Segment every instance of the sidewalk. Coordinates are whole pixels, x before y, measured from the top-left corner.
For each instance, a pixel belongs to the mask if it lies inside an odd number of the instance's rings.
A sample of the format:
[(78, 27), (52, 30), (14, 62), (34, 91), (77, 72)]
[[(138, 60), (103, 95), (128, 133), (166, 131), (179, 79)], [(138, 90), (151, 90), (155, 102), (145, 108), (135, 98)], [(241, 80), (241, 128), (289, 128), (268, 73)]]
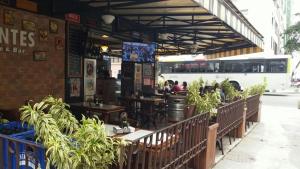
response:
[(262, 122), (255, 127), (240, 143), (240, 144), (225, 156), (213, 169), (300, 169), (300, 111), (295, 108), (265, 106), (264, 106), (262, 108)]

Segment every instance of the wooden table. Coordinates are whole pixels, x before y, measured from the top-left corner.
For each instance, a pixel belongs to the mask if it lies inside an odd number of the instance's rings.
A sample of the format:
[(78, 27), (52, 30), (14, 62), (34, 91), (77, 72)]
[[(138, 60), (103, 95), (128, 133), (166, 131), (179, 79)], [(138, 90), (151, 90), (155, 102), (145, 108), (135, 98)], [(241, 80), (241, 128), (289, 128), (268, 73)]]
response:
[[(158, 105), (165, 102), (165, 100), (161, 98), (155, 97), (139, 97), (141, 98), (135, 97), (121, 97), (122, 100), (126, 100), (130, 102), (135, 102), (135, 107), (137, 107), (137, 103), (141, 103), (142, 106), (149, 106), (149, 109), (145, 109), (145, 111), (149, 111), (147, 113), (145, 112), (141, 113), (143, 114), (147, 116), (148, 116), (148, 118), (147, 122), (153, 123), (154, 127), (157, 128), (157, 126), (154, 118), (151, 116), (155, 116), (154, 107), (156, 105)], [(152, 117), (152, 120), (151, 118)]]
[(125, 108), (121, 106), (114, 105), (102, 104), (96, 105), (93, 103), (85, 102), (82, 102), (78, 103), (71, 103), (70, 106), (81, 108), (85, 110), (86, 111), (94, 112), (95, 113), (100, 113), (104, 115), (104, 122), (107, 123), (109, 122), (110, 114), (115, 113), (120, 113), (125, 111)]

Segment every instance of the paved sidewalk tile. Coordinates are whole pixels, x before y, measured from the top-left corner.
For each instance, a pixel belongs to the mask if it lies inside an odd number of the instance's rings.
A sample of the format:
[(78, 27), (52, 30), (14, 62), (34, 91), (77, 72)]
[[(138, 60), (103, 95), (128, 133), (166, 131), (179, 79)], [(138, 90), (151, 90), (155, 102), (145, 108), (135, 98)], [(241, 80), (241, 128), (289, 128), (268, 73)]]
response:
[(238, 146), (226, 155), (213, 169), (300, 169), (300, 110), (293, 108), (282, 107), (262, 106), (262, 122), (257, 125), (241, 142)]

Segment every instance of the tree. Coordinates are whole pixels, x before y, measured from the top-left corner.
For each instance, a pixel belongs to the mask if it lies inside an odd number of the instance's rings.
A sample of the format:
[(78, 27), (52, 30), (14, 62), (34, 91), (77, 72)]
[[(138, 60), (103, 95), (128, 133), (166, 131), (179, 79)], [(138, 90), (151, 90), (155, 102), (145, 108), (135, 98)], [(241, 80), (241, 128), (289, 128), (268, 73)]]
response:
[(294, 51), (299, 51), (300, 49), (300, 21), (293, 25), (291, 26), (286, 29), (283, 35), (287, 38), (287, 40), (284, 46), (286, 53), (292, 53)]

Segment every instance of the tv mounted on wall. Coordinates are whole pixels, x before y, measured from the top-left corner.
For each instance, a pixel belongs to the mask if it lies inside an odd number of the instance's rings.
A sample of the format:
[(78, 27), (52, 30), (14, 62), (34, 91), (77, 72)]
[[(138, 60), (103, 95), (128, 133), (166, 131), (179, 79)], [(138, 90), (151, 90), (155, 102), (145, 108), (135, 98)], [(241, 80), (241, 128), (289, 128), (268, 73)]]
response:
[(145, 43), (127, 42), (123, 42), (123, 50), (122, 61), (132, 62), (145, 63), (153, 63), (155, 62), (155, 58), (156, 44), (154, 43), (148, 43), (150, 44)]

